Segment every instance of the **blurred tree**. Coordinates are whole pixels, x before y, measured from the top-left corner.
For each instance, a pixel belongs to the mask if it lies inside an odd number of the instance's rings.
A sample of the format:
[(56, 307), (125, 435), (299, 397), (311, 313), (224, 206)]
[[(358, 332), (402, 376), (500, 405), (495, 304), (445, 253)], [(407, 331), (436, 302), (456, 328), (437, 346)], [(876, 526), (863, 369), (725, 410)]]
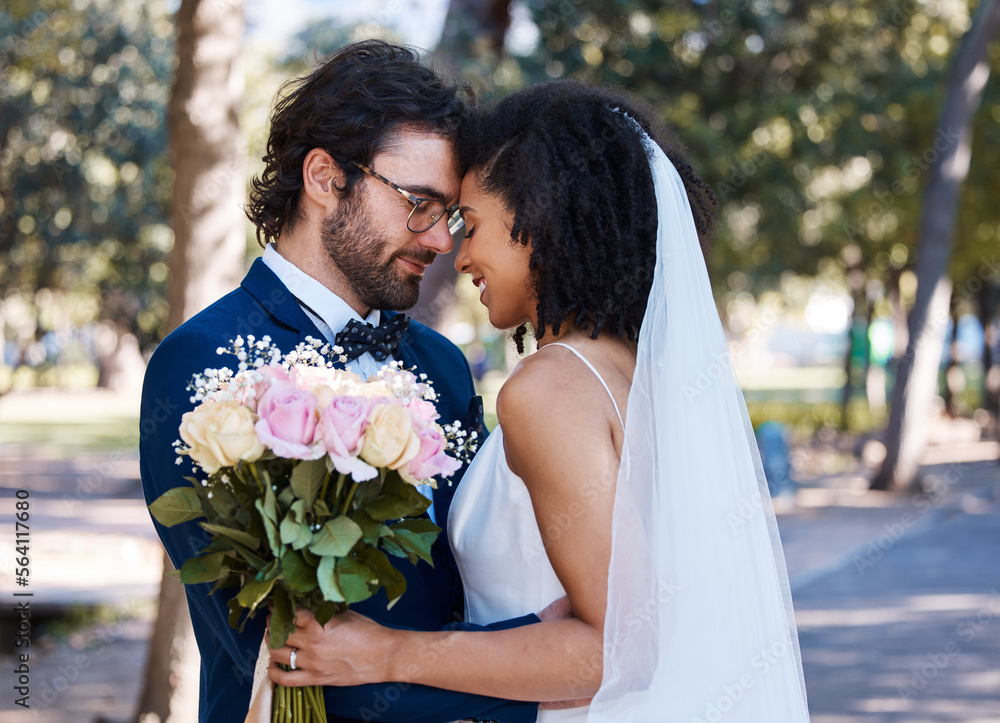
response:
[[(246, 184), (246, 155), (237, 117), (243, 86), (242, 49), (244, 22), (242, 0), (182, 0), (176, 19), (178, 31), (176, 71), (168, 112), (170, 148), (175, 175), (172, 216), (175, 244), (170, 258), (171, 268), (169, 326), (173, 328), (238, 285), (243, 273), (246, 245), (245, 218), (241, 210)], [(183, 588), (178, 578), (166, 576), (172, 565), (164, 554), (164, 570), (159, 597), (158, 614), (149, 651), (143, 692), (140, 701), (139, 718), (155, 715), (157, 721), (193, 721), (197, 714), (197, 652)]]
[(182, 0), (178, 15), (178, 63), (167, 115), (171, 157), (175, 178), (171, 218), (176, 241), (171, 256), (168, 327), (172, 329), (237, 286), (243, 276), (246, 247), (246, 220), (240, 206), (245, 202), (246, 170), (246, 144), (241, 138), (238, 116), (244, 81), (242, 62), (243, 0)]
[[(925, 184), (933, 158), (956, 141), (934, 123), (945, 92), (948, 56), (970, 25), (968, 2), (899, 5), (889, 0), (834, 1), (828, 4), (793, 3), (788, 0), (710, 0), (689, 5), (667, 5), (649, 0), (570, 0), (560, 4), (525, 0), (541, 36), (534, 50), (518, 59), (522, 74), (531, 81), (568, 77), (625, 85), (652, 104), (685, 141), (701, 173), (715, 188), (721, 201), (719, 234), (707, 260), (720, 301), (749, 289), (758, 295), (775, 286), (785, 271), (810, 275), (835, 267), (857, 303), (882, 305), (880, 289), (898, 290), (899, 273), (913, 267), (921, 201), (916, 192)], [(1000, 194), (1000, 177), (995, 172), (1000, 136), (1000, 103), (995, 89), (986, 91), (993, 108), (976, 119), (978, 152), (974, 153), (969, 186), (961, 207), (952, 264), (945, 269), (964, 294), (975, 294), (982, 285), (1000, 280), (1000, 269), (987, 252), (1000, 236), (1000, 206), (991, 200)], [(849, 343), (865, 339), (867, 309), (855, 309)], [(848, 269), (843, 250), (860, 249), (860, 266)], [(904, 314), (914, 298), (904, 294), (894, 307)], [(1000, 49), (994, 46), (988, 58), (995, 71), (1000, 65)], [(905, 348), (905, 324), (895, 326)]]
[[(145, 345), (158, 338), (167, 312), (163, 294), (168, 271), (164, 262), (173, 240), (166, 221), (172, 175), (166, 160), (164, 112), (173, 60), (173, 31), (164, 0), (135, 4), (61, 0), (9, 0), (0, 6), (0, 284), (6, 295), (19, 294), (31, 305), (37, 289), (54, 289), (97, 297), (91, 314), (115, 321), (121, 334), (135, 332)], [(52, 330), (38, 323), (37, 338)]]
[(909, 345), (899, 369), (892, 400), (886, 441), (887, 456), (872, 485), (876, 489), (907, 489), (916, 479), (920, 455), (926, 442), (928, 414), (931, 400), (936, 390), (953, 284), (948, 273), (960, 193), (968, 173), (971, 160), (973, 121), (990, 74), (989, 44), (1000, 30), (1000, 0), (982, 0), (972, 24), (956, 55), (939, 124), (941, 135), (948, 134), (953, 139), (938, 155), (932, 167), (924, 203), (916, 267), (918, 283), (915, 304), (909, 315)]
[[(441, 39), (434, 54), (439, 61), (466, 80), (477, 94), (488, 96), (496, 87), (493, 77), (504, 54), (504, 39), (510, 24), (510, 0), (450, 0)], [(445, 320), (445, 313), (456, 301), (455, 286), (457, 275), (454, 265), (459, 246), (457, 242), (452, 252), (438, 257), (425, 271), (418, 302), (408, 313), (415, 319), (440, 331)]]

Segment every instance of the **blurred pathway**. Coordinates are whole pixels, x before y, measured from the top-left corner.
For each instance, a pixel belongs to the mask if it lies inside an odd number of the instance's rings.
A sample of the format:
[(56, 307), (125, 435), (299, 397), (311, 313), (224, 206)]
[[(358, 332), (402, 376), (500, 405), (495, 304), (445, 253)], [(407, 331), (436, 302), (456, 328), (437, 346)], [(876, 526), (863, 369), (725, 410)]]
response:
[[(803, 553), (826, 537), (837, 538), (819, 546), (831, 551), (848, 537), (855, 544), (836, 559), (792, 575), (793, 593), (813, 723), (893, 723), (1000, 722), (1000, 466), (995, 462), (940, 464), (926, 469), (937, 482), (930, 496), (917, 502), (897, 500), (885, 506), (860, 510), (849, 525), (835, 523), (845, 510), (834, 505), (812, 514), (804, 510), (780, 520), (790, 559)], [(859, 528), (867, 523), (870, 529), (866, 535)], [(879, 499), (874, 492), (861, 497)]]

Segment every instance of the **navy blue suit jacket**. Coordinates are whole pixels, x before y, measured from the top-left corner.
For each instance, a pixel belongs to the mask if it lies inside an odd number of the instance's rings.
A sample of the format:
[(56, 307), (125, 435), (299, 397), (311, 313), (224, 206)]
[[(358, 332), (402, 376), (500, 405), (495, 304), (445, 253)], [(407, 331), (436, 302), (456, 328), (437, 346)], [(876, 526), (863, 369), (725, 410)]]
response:
[[(172, 443), (176, 440), (182, 415), (194, 407), (186, 388), (195, 373), (232, 364), (232, 355), (219, 356), (215, 351), (240, 335), (268, 336), (285, 354), (308, 336), (324, 338), (274, 273), (258, 258), (238, 288), (176, 329), (158, 346), (149, 363), (144, 382), (140, 418), (140, 461), (143, 490), (148, 504), (172, 487), (190, 484), (183, 477), (195, 474), (187, 458), (178, 466)], [(258, 613), (240, 632), (229, 627), (227, 602), (237, 589), (222, 589), (209, 597), (210, 584), (186, 586), (187, 599), (201, 658), (200, 722), (205, 723), (243, 723), (248, 707), (254, 668), (265, 625), (266, 614)], [(511, 723), (534, 722), (538, 704), (510, 701), (402, 683), (389, 683), (340, 688), (325, 687), (328, 721), (368, 721), (441, 723), (463, 718), (491, 719)], [(435, 518), (444, 530), (433, 547), (434, 568), (422, 562), (415, 566), (402, 559), (394, 561), (407, 579), (407, 591), (390, 611), (384, 592), (352, 608), (386, 626), (428, 630), (446, 629), (460, 618), (462, 602), (461, 582), (446, 534), (451, 501), (463, 469), (450, 485), (442, 482), (434, 493)], [(478, 427), (483, 435), (482, 410), (466, 360), (459, 350), (441, 335), (413, 321), (400, 343), (399, 354), (406, 367), (427, 374), (440, 398), (437, 406), (443, 423), (459, 419), (466, 428)], [(193, 521), (167, 529), (153, 521), (173, 564), (179, 568), (209, 542), (208, 534)], [(489, 627), (496, 629), (537, 622), (535, 615)], [(432, 666), (434, 653), (429, 650), (427, 664)]]

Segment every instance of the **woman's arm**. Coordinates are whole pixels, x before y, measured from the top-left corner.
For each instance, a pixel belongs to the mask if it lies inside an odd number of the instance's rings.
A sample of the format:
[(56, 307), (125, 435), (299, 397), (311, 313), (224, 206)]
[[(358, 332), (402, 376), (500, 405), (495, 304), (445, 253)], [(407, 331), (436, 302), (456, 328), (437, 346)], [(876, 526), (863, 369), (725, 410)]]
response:
[(339, 615), (322, 629), (308, 613), (301, 614), (287, 647), (272, 652), (272, 660), (287, 664), (292, 647), (297, 649), (297, 671), (283, 671), (272, 664), (271, 677), (282, 685), (354, 685), (371, 682), (400, 681), (516, 700), (553, 701), (591, 697), (600, 686), (612, 514), (618, 458), (613, 442), (609, 416), (618, 424), (607, 395), (587, 392), (598, 383), (585, 367), (570, 373), (565, 366), (548, 363), (524, 363), (503, 388), (498, 404), (508, 463), (527, 485), (549, 559), (565, 590), (575, 616), (509, 630), (485, 632), (454, 631), (424, 632), (388, 629), (354, 613)]

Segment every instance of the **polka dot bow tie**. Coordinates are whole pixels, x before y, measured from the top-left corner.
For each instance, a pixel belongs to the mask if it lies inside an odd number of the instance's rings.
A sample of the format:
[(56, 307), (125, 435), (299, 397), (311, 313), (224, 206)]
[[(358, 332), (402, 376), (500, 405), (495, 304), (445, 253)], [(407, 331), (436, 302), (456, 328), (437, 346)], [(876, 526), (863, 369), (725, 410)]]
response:
[(394, 352), (408, 327), (410, 319), (401, 313), (391, 316), (383, 314), (380, 323), (377, 327), (356, 319), (351, 319), (343, 330), (337, 334), (335, 344), (343, 348), (349, 361), (369, 352), (376, 361), (382, 362)]

